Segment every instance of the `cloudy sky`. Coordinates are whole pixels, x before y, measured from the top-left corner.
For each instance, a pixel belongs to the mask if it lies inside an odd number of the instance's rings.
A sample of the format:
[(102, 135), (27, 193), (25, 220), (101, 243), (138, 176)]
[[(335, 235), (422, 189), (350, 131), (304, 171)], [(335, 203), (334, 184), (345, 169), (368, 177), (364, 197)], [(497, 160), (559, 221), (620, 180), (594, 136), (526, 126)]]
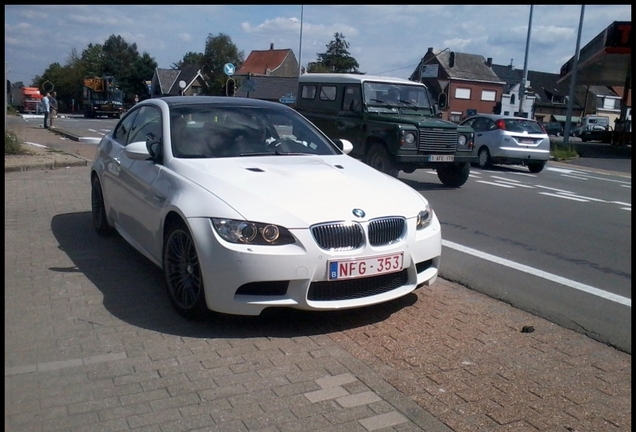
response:
[[(494, 64), (510, 65), (523, 70), (531, 6), (484, 6), (458, 5), (445, 6), (389, 5), (370, 6), (360, 5), (263, 5), (169, 6), (43, 5), (5, 5), (5, 65), (9, 71), (7, 78), (13, 82), (21, 81), (28, 85), (36, 75), (42, 75), (48, 66), (55, 62), (65, 65), (73, 48), (79, 55), (90, 43), (103, 44), (110, 35), (120, 35), (128, 44), (136, 43), (139, 53), (146, 52), (155, 59), (160, 68), (169, 68), (188, 52), (203, 52), (208, 35), (227, 34), (246, 58), (252, 50), (267, 50), (273, 42), (275, 49), (291, 48), (303, 66), (317, 58), (317, 53), (323, 53), (336, 32), (342, 33), (349, 44), (349, 52), (359, 63), (361, 72), (408, 78), (430, 46), (439, 51), (448, 48), (453, 51), (491, 57)], [(582, 6), (548, 5), (535, 5), (532, 9), (531, 31), (527, 62), (529, 70), (554, 73), (575, 54)], [(581, 49), (614, 21), (631, 21), (631, 5), (585, 5), (580, 45)]]

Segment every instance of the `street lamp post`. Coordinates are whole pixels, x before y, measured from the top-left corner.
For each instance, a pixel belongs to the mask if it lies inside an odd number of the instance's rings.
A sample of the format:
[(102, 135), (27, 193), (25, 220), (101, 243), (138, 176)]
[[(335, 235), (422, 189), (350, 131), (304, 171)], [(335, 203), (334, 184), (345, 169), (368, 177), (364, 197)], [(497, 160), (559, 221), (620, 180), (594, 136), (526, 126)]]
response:
[(299, 53), (299, 57), (298, 61), (299, 63), (298, 76), (300, 77), (302, 74), (302, 43), (303, 23), (303, 17), (304, 7), (305, 6), (301, 5), (301, 9), (300, 28), (300, 32)]
[(530, 5), (529, 23), (528, 26), (526, 46), (525, 51), (524, 68), (523, 77), (520, 85), (519, 92), (520, 92), (519, 99), (520, 100), (519, 115), (521, 117), (527, 117), (524, 113), (525, 96), (528, 71), (528, 55), (530, 40), (532, 23), (533, 5)]

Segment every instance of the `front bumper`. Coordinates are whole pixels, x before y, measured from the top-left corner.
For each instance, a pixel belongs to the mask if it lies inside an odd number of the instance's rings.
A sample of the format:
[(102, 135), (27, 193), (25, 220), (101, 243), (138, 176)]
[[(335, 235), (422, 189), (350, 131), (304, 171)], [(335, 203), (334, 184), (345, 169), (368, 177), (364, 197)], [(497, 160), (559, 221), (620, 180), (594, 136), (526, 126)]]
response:
[[(208, 218), (193, 218), (188, 220), (196, 244), (202, 271), (208, 309), (218, 312), (241, 315), (258, 315), (268, 307), (284, 307), (308, 310), (332, 310), (354, 308), (381, 303), (407, 295), (420, 285), (433, 283), (437, 279), (441, 252), (441, 227), (435, 216), (432, 222), (425, 230), (415, 231), (415, 220), (407, 221), (406, 235), (396, 244), (379, 247), (364, 246), (356, 251), (338, 252), (328, 251), (318, 248), (309, 230), (290, 230), (297, 240), (296, 244), (280, 246), (255, 246), (229, 243), (221, 239), (214, 230)], [(328, 281), (328, 264), (329, 260), (381, 256), (403, 252), (403, 271), (384, 275), (338, 281)]]

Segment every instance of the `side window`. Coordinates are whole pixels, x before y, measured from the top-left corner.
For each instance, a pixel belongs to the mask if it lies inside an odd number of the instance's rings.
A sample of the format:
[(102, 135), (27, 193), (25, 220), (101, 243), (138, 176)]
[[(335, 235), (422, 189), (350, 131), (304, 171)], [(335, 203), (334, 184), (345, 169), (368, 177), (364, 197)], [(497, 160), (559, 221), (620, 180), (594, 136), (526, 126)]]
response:
[(360, 111), (362, 106), (362, 102), (361, 91), (359, 86), (348, 86), (344, 88), (344, 94), (342, 110), (345, 111), (352, 111), (356, 112)]
[(116, 127), (113, 134), (113, 138), (120, 144), (125, 146), (127, 143), (128, 136), (135, 118), (140, 110), (135, 110), (126, 116)]
[(324, 86), (324, 84), (321, 88), (320, 93), (320, 99), (323, 100), (330, 101), (334, 101), (336, 98), (337, 92), (337, 88), (334, 86)]
[(472, 128), (476, 131), (484, 131), (488, 130), (488, 119), (482, 117), (475, 119), (475, 120), (472, 124)]
[(148, 140), (157, 141), (162, 138), (162, 133), (161, 112), (157, 107), (145, 106), (139, 109), (139, 112), (135, 119), (126, 144), (137, 141), (146, 141)]
[(303, 87), (302, 85), (301, 98), (304, 99), (308, 99), (312, 100), (315, 98), (316, 92), (316, 86), (314, 85), (304, 85)]

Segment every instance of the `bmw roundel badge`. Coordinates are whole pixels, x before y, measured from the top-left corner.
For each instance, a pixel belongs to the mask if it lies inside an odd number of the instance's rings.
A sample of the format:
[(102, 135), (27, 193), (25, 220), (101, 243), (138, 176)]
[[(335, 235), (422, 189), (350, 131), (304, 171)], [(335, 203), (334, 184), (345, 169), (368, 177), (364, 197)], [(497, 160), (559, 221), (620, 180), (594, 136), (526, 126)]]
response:
[(355, 208), (352, 212), (354, 216), (359, 217), (357, 218), (362, 218), (365, 216), (365, 212), (361, 209)]

